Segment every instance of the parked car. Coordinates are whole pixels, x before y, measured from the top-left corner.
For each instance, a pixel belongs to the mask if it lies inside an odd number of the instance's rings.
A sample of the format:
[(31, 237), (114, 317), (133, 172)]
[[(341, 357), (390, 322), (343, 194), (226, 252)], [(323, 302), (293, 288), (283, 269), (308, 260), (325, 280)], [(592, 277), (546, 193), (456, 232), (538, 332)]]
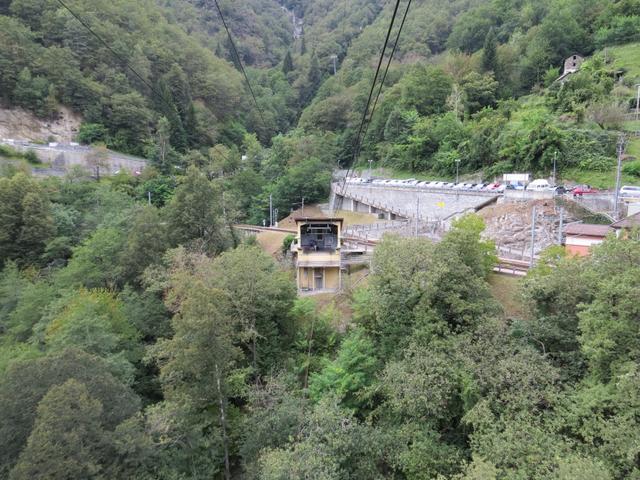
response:
[(620, 190), (620, 196), (626, 198), (640, 198), (640, 186), (622, 186)]
[(482, 183), (478, 183), (471, 189), (475, 191), (480, 191), (484, 189), (485, 188), (487, 184)]
[(518, 182), (514, 182), (516, 183), (509, 183), (506, 187), (506, 189), (513, 190), (524, 190), (525, 188), (526, 187), (522, 184)]
[(563, 195), (569, 191), (562, 185), (557, 186), (553, 187), (556, 195)]
[(545, 191), (552, 190), (552, 188), (548, 181), (545, 179), (536, 179), (527, 185), (526, 189), (532, 191)]
[(599, 193), (599, 190), (589, 185), (579, 185), (581, 186), (577, 186), (570, 192), (572, 193), (574, 197), (581, 196), (587, 194), (595, 194)]
[(501, 185), (500, 183), (490, 183), (492, 184), (488, 184), (484, 189), (484, 190), (489, 191), (493, 191), (498, 189)]

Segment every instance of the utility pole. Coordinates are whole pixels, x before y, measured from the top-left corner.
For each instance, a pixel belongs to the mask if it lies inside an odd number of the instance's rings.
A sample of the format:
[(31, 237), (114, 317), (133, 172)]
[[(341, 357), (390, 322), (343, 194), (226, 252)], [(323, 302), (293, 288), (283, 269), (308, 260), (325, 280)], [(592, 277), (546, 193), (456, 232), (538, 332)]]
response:
[(415, 232), (415, 236), (418, 237), (418, 233), (419, 217), (420, 210), (419, 209), (419, 197), (416, 197), (416, 215)]
[(278, 208), (275, 208), (274, 213), (274, 223), (277, 228), (278, 222)]
[(532, 212), (531, 240), (530, 263), (530, 267), (533, 267), (534, 261), (535, 236), (536, 214), (537, 214), (536, 210), (536, 206), (534, 204)]
[(333, 74), (336, 75), (337, 71), (337, 64), (336, 64), (338, 56), (334, 54), (335, 55), (331, 55), (330, 59), (331, 58), (333, 62)]
[(304, 205), (305, 197), (302, 197), (301, 206), (301, 214), (304, 215)]
[(461, 161), (460, 159), (456, 159), (455, 161), (456, 165), (456, 184), (460, 183), (459, 182), (459, 165)]
[(635, 118), (637, 122), (640, 118), (640, 84), (636, 84), (637, 89), (636, 108), (636, 113)]
[(553, 164), (553, 185), (555, 188), (556, 184), (556, 171), (557, 153), (557, 149), (554, 153)]
[(373, 159), (369, 159), (368, 161), (369, 165), (369, 177), (371, 180), (372, 176), (372, 165)]
[(559, 221), (558, 240), (558, 244), (562, 246), (562, 240), (563, 222), (564, 218), (563, 217), (563, 209), (564, 208), (560, 207), (559, 216)]
[(617, 163), (616, 182), (614, 198), (614, 219), (618, 221), (619, 211), (619, 192), (620, 190), (621, 176), (622, 156), (624, 152), (625, 144), (625, 139), (624, 134), (621, 134), (618, 141), (617, 150)]
[(151, 193), (152, 192), (148, 191), (148, 205), (151, 205)]
[(269, 212), (270, 216), (269, 227), (272, 227), (273, 225), (273, 209), (272, 194), (270, 194), (269, 197)]

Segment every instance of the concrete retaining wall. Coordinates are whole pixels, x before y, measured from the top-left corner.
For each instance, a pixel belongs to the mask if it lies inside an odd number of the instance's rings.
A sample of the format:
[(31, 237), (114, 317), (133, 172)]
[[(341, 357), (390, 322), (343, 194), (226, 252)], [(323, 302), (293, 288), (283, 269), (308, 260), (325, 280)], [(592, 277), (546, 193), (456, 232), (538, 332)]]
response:
[(96, 169), (96, 165), (100, 165), (100, 174), (105, 175), (114, 174), (115, 172), (125, 170), (131, 173), (140, 172), (145, 168), (147, 164), (146, 160), (139, 158), (106, 150), (98, 150), (91, 147), (77, 146), (67, 146), (51, 147), (34, 144), (12, 143), (8, 145), (17, 150), (23, 152), (31, 150), (37, 155), (41, 162), (48, 164), (55, 170), (65, 170), (74, 165), (79, 165), (93, 171)]
[(470, 192), (450, 190), (426, 189), (392, 186), (379, 186), (371, 184), (347, 184), (343, 193), (341, 182), (332, 186), (332, 195), (340, 196), (344, 195), (341, 208), (345, 210), (374, 213), (379, 211), (392, 213), (391, 218), (418, 218), (425, 221), (443, 220), (458, 214), (474, 211), (500, 195), (488, 192)]

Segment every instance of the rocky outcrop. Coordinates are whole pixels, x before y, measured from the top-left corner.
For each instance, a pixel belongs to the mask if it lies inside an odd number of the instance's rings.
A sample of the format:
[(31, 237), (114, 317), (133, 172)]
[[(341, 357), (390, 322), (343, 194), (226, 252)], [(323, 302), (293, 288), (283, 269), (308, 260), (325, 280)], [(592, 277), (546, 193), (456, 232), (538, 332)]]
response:
[(80, 115), (73, 112), (65, 107), (60, 107), (58, 113), (54, 119), (42, 119), (37, 117), (32, 113), (20, 108), (10, 109), (0, 108), (0, 139), (28, 140), (34, 142), (47, 142), (51, 141), (58, 142), (67, 143), (75, 141), (82, 119)]

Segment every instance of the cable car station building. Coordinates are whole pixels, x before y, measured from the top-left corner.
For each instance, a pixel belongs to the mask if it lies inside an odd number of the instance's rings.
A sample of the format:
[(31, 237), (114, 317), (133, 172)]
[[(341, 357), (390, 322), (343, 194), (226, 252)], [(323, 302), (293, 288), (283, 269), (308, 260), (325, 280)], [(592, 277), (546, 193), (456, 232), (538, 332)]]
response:
[(296, 260), (296, 267), (297, 287), (300, 292), (334, 292), (340, 290), (342, 285), (341, 266), (341, 253), (343, 218), (296, 218), (297, 233), (296, 240), (292, 247)]

